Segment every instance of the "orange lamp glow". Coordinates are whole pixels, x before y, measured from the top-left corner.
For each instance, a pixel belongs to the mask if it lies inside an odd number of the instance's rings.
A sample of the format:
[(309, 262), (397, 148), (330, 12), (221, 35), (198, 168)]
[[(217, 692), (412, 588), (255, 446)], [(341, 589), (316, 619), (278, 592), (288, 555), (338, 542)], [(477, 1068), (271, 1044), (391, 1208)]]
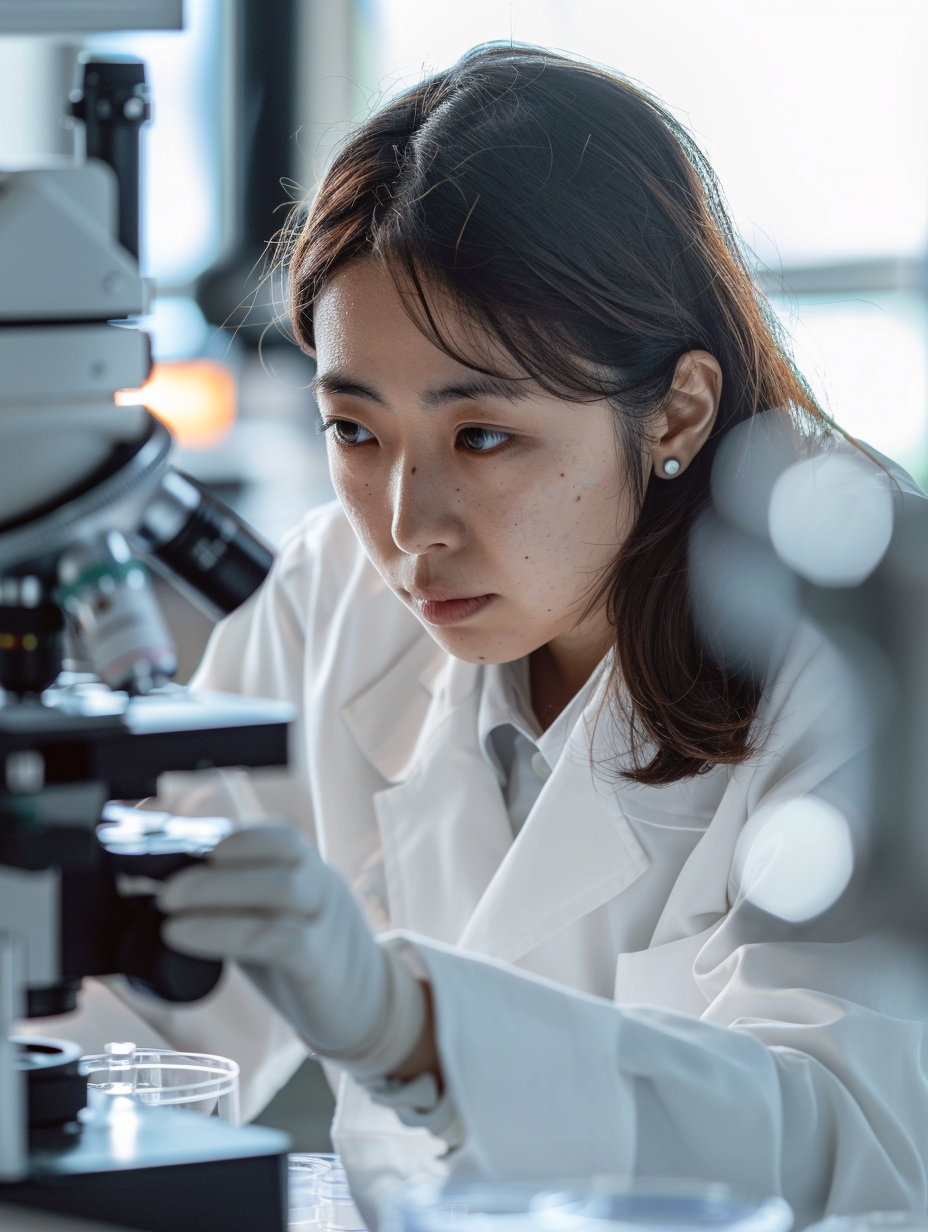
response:
[(236, 408), (236, 387), (233, 375), (223, 364), (211, 359), (193, 359), (180, 361), (168, 361), (155, 364), (148, 380), (141, 389), (127, 389), (116, 391), (115, 402), (119, 406), (142, 405), (146, 407), (168, 427), (182, 448), (207, 449), (216, 445), (228, 434), (235, 420)]

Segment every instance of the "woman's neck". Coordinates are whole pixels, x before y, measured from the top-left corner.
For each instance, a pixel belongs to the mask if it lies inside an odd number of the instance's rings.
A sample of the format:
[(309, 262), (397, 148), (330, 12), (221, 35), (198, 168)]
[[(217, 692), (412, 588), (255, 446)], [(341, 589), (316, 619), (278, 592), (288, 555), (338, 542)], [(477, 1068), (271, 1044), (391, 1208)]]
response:
[(567, 639), (558, 639), (539, 648), (529, 656), (529, 674), (532, 708), (543, 731), (547, 730), (581, 689), (612, 644), (613, 639), (612, 630), (596, 630), (595, 634)]

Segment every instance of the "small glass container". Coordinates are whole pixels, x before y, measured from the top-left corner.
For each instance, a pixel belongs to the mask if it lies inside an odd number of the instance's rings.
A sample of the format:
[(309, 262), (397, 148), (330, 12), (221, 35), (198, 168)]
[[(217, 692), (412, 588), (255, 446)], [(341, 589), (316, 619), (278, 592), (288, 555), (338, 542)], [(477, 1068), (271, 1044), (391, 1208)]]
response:
[(152, 1107), (174, 1107), (221, 1119), (236, 1126), (239, 1122), (238, 1084), (239, 1066), (233, 1060), (213, 1055), (137, 1048), (133, 1043), (112, 1043), (106, 1045), (105, 1053), (81, 1058), (81, 1070), (88, 1078), (88, 1113), (107, 1113), (115, 1097), (128, 1098)]
[(365, 1225), (351, 1197), (345, 1172), (337, 1155), (329, 1154), (290, 1154), (288, 1169), (289, 1213), (288, 1232), (364, 1232)]

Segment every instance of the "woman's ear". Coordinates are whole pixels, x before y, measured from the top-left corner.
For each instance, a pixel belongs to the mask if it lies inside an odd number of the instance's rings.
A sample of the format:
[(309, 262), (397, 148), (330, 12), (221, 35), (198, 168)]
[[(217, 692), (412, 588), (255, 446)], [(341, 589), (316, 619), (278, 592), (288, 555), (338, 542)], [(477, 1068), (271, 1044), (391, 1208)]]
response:
[(696, 350), (685, 353), (677, 362), (670, 393), (655, 427), (656, 439), (651, 451), (652, 468), (660, 478), (673, 478), (684, 471), (709, 437), (716, 419), (723, 381), (722, 369), (715, 357), (706, 351)]

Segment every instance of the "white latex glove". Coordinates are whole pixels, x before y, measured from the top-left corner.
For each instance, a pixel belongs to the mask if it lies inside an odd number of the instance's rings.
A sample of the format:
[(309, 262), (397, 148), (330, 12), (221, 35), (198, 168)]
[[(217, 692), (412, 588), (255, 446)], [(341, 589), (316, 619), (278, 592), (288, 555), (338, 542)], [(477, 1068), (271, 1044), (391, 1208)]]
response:
[(158, 899), (160, 908), (171, 917), (163, 926), (164, 939), (175, 949), (198, 956), (234, 959), (262, 993), (295, 1028), (315, 1053), (334, 1061), (365, 1083), (391, 1075), (414, 1050), (426, 1021), (425, 996), (420, 984), (400, 959), (378, 946), (346, 883), (292, 825), (274, 823), (239, 830), (220, 842), (201, 866), (184, 870), (167, 881)]

